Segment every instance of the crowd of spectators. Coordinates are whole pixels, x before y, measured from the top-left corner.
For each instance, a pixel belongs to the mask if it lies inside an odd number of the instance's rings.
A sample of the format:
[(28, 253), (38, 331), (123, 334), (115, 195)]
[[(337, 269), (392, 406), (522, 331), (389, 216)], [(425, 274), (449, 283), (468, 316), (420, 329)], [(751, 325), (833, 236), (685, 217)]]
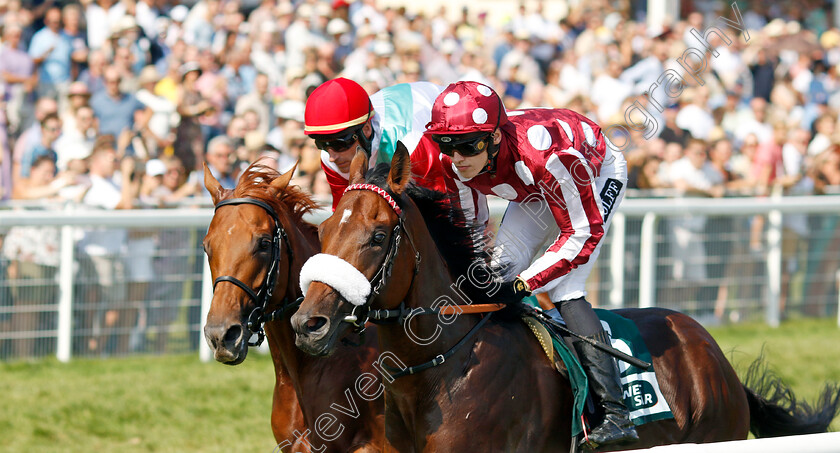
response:
[[(87, 0), (58, 7), (51, 2), (0, 2), (2, 99), (0, 196), (5, 199), (75, 198), (90, 187), (89, 158), (98, 137), (111, 136), (119, 159), (133, 160), (137, 182), (146, 174), (143, 163), (159, 169), (162, 157), (178, 159), (184, 168), (182, 197), (203, 195), (199, 177), (205, 163), (228, 186), (248, 164), (263, 156), (265, 162), (282, 169), (301, 158), (299, 183), (318, 196), (328, 196), (318, 168), (318, 151), (301, 133), (302, 111), (307, 94), (325, 80), (341, 75), (359, 81), (371, 92), (399, 82), (426, 80), (444, 85), (459, 79), (477, 79), (492, 85), (503, 95), (506, 108), (565, 107), (581, 111), (604, 125), (627, 124), (626, 114), (667, 69), (684, 71), (676, 62), (688, 47), (703, 48), (697, 37), (716, 23), (724, 36), (712, 35), (703, 82), (687, 76), (680, 96), (655, 100), (661, 109), (648, 108), (657, 125), (653, 134), (636, 133), (627, 154), (631, 167), (631, 189), (670, 189), (709, 197), (732, 193), (766, 195), (775, 186), (796, 194), (826, 192), (839, 185), (837, 108), (840, 103), (840, 31), (829, 27), (828, 3), (810, 1), (803, 5), (740, 2), (746, 33), (714, 21), (718, 16), (735, 17), (730, 4), (708, 1), (683, 4), (681, 19), (658, 27), (646, 26), (638, 2), (614, 1), (582, 2), (562, 18), (545, 15), (542, 2), (522, 3), (514, 15), (491, 22), (482, 7), (424, 15), (401, 8), (380, 8), (374, 0), (265, 0), (257, 5), (231, 0), (201, 0), (190, 7), (163, 0)], [(46, 155), (56, 164), (55, 179), (47, 185), (64, 189), (46, 193), (28, 190), (31, 164)], [(174, 201), (133, 194), (131, 206), (156, 206)], [(704, 155), (688, 167), (690, 143)]]
[[(342, 75), (360, 82), (371, 93), (396, 83), (426, 80), (442, 85), (461, 79), (479, 80), (496, 88), (508, 109), (535, 107), (571, 108), (605, 125), (627, 125), (635, 102), (640, 102), (658, 126), (652, 131), (633, 131), (626, 154), (630, 170), (629, 187), (650, 195), (719, 197), (727, 195), (814, 194), (837, 192), (840, 181), (840, 31), (831, 27), (830, 1), (809, 0), (798, 2), (739, 1), (745, 33), (728, 26), (717, 17), (735, 18), (730, 3), (712, 0), (681, 2), (680, 19), (655, 27), (646, 26), (644, 3), (625, 0), (573, 2), (564, 18), (545, 15), (543, 1), (524, 2), (508, 17), (491, 16), (480, 1), (453, 12), (442, 5), (434, 14), (417, 13), (406, 7), (382, 7), (374, 0), (265, 0), (257, 4), (236, 0), (201, 0), (189, 6), (168, 0), (84, 0), (73, 2), (2, 0), (0, 4), (0, 163), (0, 199), (73, 201), (97, 209), (153, 208), (206, 203), (203, 174), (205, 164), (224, 187), (232, 187), (243, 170), (254, 160), (283, 171), (300, 159), (295, 182), (320, 198), (330, 196), (313, 142), (301, 133), (306, 96), (323, 81)], [(678, 97), (645, 97), (649, 89), (667, 69), (685, 72), (676, 60), (690, 47), (707, 50), (702, 82), (687, 75)], [(114, 237), (98, 232), (84, 237), (80, 247), (100, 278), (122, 271), (110, 257), (125, 241), (142, 244), (143, 237)], [(704, 218), (674, 223), (672, 249), (691, 254), (691, 233), (703, 228)], [(3, 248), (5, 258), (21, 261), (27, 240), (10, 234)], [(688, 263), (674, 266), (674, 278), (706, 278)], [(28, 271), (42, 277), (56, 270), (52, 254)], [(751, 247), (760, 247), (763, 218), (751, 221)], [(716, 25), (724, 35), (710, 35), (707, 48), (696, 37)], [(140, 271), (131, 282), (147, 283), (149, 277)], [(124, 295), (104, 287), (115, 301)]]

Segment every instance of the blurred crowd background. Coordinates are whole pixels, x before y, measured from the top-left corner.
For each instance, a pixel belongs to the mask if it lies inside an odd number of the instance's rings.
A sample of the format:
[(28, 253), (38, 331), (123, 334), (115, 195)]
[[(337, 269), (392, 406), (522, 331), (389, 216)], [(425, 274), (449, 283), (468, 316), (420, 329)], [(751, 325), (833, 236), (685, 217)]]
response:
[[(69, 199), (83, 202), (98, 176), (125, 194), (119, 208), (172, 205), (202, 194), (203, 162), (225, 186), (232, 186), (243, 168), (257, 159), (283, 170), (300, 158), (299, 184), (320, 197), (330, 196), (318, 166), (319, 152), (302, 134), (302, 117), (307, 94), (325, 80), (341, 75), (361, 82), (371, 93), (396, 83), (426, 80), (445, 85), (458, 79), (476, 79), (493, 85), (504, 97), (506, 108), (563, 107), (582, 112), (606, 126), (625, 123), (624, 114), (668, 68), (684, 72), (676, 61), (688, 47), (707, 50), (690, 31), (716, 26), (727, 36), (712, 36), (702, 86), (690, 76), (680, 96), (659, 100), (664, 111), (649, 108), (659, 124), (653, 136), (637, 133), (626, 153), (632, 167), (631, 188), (720, 196), (731, 193), (765, 195), (775, 186), (791, 194), (830, 193), (840, 186), (838, 107), (840, 103), (840, 34), (831, 24), (830, 2), (737, 2), (750, 37), (720, 23), (719, 16), (735, 19), (731, 6), (721, 1), (681, 2), (680, 19), (655, 26), (645, 25), (645, 2), (617, 1), (572, 2), (564, 18), (546, 15), (543, 2), (523, 2), (513, 14), (490, 21), (481, 3), (452, 12), (443, 6), (434, 14), (415, 13), (404, 7), (382, 7), (374, 0), (235, 1), (203, 0), (189, 6), (162, 0), (112, 0), (72, 2), (0, 0), (2, 105), (0, 193), (3, 199)], [(108, 164), (96, 169), (99, 153)]]
[[(233, 187), (242, 171), (254, 160), (283, 171), (300, 161), (294, 182), (325, 201), (330, 196), (314, 143), (302, 134), (306, 96), (323, 81), (342, 75), (359, 82), (371, 93), (396, 83), (427, 80), (444, 86), (461, 78), (482, 81), (496, 88), (508, 109), (535, 107), (571, 108), (604, 125), (625, 125), (633, 103), (639, 101), (659, 126), (653, 131), (634, 131), (625, 152), (630, 168), (630, 196), (676, 197), (779, 196), (840, 193), (840, 31), (833, 27), (832, 2), (816, 0), (792, 2), (736, 1), (749, 37), (719, 20), (720, 15), (735, 21), (731, 1), (679, 1), (679, 16), (654, 27), (646, 24), (646, 1), (622, 0), (571, 1), (562, 15), (547, 12), (548, 2), (530, 1), (516, 5), (508, 15), (492, 14), (492, 2), (471, 2), (468, 7), (424, 13), (405, 7), (386, 7), (373, 0), (204, 0), (182, 4), (166, 0), (0, 1), (0, 198), (7, 207), (72, 204), (105, 210), (209, 205), (203, 179), (204, 163), (224, 187)], [(78, 242), (82, 269), (99, 285), (88, 301), (148, 300), (150, 291), (167, 292), (165, 285), (149, 288), (149, 282), (186, 266), (180, 258), (162, 255), (168, 245), (196, 240), (182, 232), (162, 232), (88, 231)], [(733, 268), (707, 260), (702, 235), (708, 230), (705, 217), (671, 220), (666, 233), (673, 258), (666, 273), (678, 280), (698, 282), (691, 297), (714, 304), (716, 317), (723, 317), (728, 287), (707, 283)], [(17, 228), (1, 233), (2, 251), (1, 272), (10, 280), (54, 281), (58, 262), (58, 233), (51, 228)], [(686, 76), (684, 90), (675, 98), (653, 95), (662, 108), (657, 110), (644, 94), (669, 68), (684, 73), (677, 60), (689, 48), (701, 49), (706, 58), (701, 80)], [(794, 215), (785, 217), (787, 274), (804, 270), (796, 264), (803, 246), (831, 250), (837, 239), (837, 219), (815, 226), (832, 232), (824, 245), (806, 242), (815, 220)], [(111, 350), (128, 351), (128, 331), (138, 325), (137, 313), (120, 316), (99, 311), (75, 322), (92, 328), (87, 347), (96, 352), (96, 326), (122, 326), (124, 334)], [(745, 253), (762, 254), (765, 219), (759, 215), (747, 221), (713, 225), (720, 231), (745, 231)], [(20, 302), (53, 300), (55, 294), (38, 286), (36, 294), (17, 288), (4, 298)], [(34, 309), (0, 319), (17, 327), (39, 323)], [(145, 265), (120, 265), (125, 248), (132, 257), (149, 257)], [(725, 34), (709, 36), (708, 48), (696, 38), (713, 25)], [(173, 302), (186, 293), (176, 286), (168, 296)], [(817, 260), (830, 273), (838, 262)], [(115, 289), (114, 281), (130, 282)]]

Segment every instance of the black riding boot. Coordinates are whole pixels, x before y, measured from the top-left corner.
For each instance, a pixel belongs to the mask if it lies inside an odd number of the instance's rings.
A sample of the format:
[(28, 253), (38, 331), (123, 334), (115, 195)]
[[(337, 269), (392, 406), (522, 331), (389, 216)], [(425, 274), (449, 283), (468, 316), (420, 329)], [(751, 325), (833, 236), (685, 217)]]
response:
[[(603, 422), (592, 430), (589, 436), (589, 442), (592, 447), (596, 447), (611, 444), (623, 444), (632, 442), (639, 439), (633, 423), (629, 418), (629, 411), (625, 405), (617, 365), (613, 357), (583, 341), (578, 341), (576, 346), (582, 366), (589, 379), (589, 386), (597, 403), (601, 404), (605, 412), (605, 416)], [(603, 330), (590, 338), (610, 345), (608, 335)]]

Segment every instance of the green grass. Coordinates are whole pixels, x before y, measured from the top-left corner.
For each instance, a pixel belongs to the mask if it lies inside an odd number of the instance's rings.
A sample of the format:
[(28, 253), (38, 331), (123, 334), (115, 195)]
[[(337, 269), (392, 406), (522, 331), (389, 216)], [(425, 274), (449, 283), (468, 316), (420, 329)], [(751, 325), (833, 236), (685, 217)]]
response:
[[(765, 361), (771, 370), (792, 387), (797, 398), (812, 403), (822, 390), (826, 382), (831, 381), (840, 382), (840, 331), (836, 319), (828, 318), (820, 320), (797, 320), (784, 322), (779, 328), (774, 329), (758, 323), (724, 327), (710, 328), (709, 330), (717, 341), (726, 355), (741, 375), (763, 349)], [(836, 418), (831, 427), (832, 432), (840, 430), (840, 418)]]
[[(269, 423), (274, 370), (267, 356), (252, 354), (241, 366), (229, 367), (214, 363), (200, 363), (195, 355), (99, 360), (77, 360), (65, 365), (52, 360), (31, 363), (0, 364), (0, 451), (71, 452), (271, 452), (274, 445)], [(776, 329), (756, 324), (711, 329), (713, 334), (739, 371), (745, 370), (764, 346), (765, 357), (771, 368), (793, 387), (798, 397), (812, 401), (827, 380), (840, 381), (840, 332), (833, 320), (793, 320)], [(836, 421), (833, 429), (840, 429)]]
[(0, 364), (0, 434), (0, 451), (75, 452), (210, 452), (233, 451), (270, 453), (275, 446), (269, 423), (274, 378), (272, 364), (267, 356), (252, 353), (242, 365), (230, 367), (215, 363), (199, 363), (197, 355), (99, 360), (75, 360), (68, 364), (52, 362)]

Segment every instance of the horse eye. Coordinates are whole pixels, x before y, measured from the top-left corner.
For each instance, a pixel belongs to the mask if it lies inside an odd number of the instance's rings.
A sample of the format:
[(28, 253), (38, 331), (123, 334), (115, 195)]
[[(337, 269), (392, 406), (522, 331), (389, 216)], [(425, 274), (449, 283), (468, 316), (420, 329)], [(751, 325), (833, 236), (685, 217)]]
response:
[(380, 231), (381, 232), (377, 232), (373, 235), (372, 242), (375, 244), (382, 244), (386, 238), (386, 234)]
[(262, 238), (259, 242), (259, 246), (258, 246), (260, 251), (266, 251), (270, 249), (272, 242), (271, 240), (266, 238)]

